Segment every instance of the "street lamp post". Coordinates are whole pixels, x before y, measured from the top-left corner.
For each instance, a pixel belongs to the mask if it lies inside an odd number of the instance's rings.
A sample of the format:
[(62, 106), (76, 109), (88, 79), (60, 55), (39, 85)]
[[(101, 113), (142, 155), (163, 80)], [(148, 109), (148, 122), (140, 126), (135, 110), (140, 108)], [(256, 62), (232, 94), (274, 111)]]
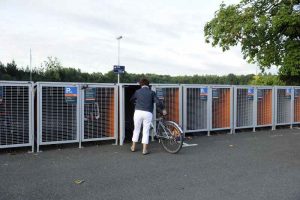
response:
[[(118, 42), (118, 66), (120, 66), (120, 40), (124, 37), (120, 36), (116, 38)], [(120, 75), (118, 72), (118, 85), (120, 82)]]
[(32, 56), (31, 47), (30, 50), (30, 81), (32, 81)]

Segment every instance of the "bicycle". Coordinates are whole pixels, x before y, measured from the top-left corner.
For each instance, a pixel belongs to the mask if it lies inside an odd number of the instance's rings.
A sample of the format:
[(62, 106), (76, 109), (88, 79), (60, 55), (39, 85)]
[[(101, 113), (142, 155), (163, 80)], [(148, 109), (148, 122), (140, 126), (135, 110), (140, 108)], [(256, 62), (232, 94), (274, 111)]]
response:
[(157, 121), (155, 129), (152, 122), (151, 127), (153, 129), (155, 137), (158, 139), (164, 149), (168, 152), (173, 154), (177, 153), (181, 150), (183, 143), (183, 132), (179, 125), (176, 122), (172, 121), (166, 121), (163, 116), (158, 118), (153, 121)]

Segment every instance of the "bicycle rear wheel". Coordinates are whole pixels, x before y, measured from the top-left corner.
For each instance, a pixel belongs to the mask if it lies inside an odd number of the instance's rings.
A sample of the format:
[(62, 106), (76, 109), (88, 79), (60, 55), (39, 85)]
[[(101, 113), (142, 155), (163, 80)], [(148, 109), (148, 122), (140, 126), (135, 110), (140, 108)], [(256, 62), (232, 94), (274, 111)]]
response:
[(162, 137), (161, 140), (162, 147), (168, 152), (174, 154), (179, 152), (182, 147), (183, 141), (183, 134), (181, 130), (178, 125), (174, 122), (170, 121), (166, 121), (164, 124), (166, 128), (165, 137)]

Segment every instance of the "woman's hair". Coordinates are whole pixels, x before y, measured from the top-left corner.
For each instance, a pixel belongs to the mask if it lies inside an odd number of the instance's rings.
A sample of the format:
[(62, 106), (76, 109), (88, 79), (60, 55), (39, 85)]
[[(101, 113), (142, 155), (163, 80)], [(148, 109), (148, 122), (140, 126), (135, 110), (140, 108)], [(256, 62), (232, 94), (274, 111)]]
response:
[(149, 80), (148, 80), (144, 78), (142, 78), (139, 82), (140, 85), (143, 86), (149, 86), (150, 83)]

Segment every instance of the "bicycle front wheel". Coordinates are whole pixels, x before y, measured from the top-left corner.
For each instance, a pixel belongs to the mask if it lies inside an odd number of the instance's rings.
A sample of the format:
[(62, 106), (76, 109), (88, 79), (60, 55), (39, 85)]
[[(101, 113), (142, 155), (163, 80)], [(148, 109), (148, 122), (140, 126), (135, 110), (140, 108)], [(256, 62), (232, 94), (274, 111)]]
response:
[(163, 138), (161, 138), (161, 142), (162, 146), (167, 152), (175, 154), (175, 153), (179, 152), (182, 147), (183, 141), (183, 135), (182, 131), (176, 123), (171, 121), (166, 121), (164, 124), (166, 128), (165, 133)]

